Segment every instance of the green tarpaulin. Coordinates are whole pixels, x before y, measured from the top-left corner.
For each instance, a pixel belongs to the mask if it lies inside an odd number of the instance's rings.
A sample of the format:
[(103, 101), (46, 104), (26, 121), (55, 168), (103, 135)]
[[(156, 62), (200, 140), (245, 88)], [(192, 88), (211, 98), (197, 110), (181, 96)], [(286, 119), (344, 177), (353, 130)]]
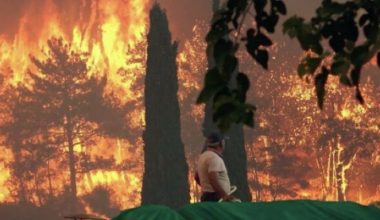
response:
[(154, 205), (149, 205), (124, 211), (112, 220), (210, 220), (225, 219), (248, 220), (380, 220), (380, 209), (373, 206), (365, 206), (351, 202), (333, 202), (311, 201), (301, 201), (281, 201), (253, 203), (229, 203), (225, 202), (221, 203), (197, 203), (188, 205), (183, 207), (177, 211), (164, 206)]

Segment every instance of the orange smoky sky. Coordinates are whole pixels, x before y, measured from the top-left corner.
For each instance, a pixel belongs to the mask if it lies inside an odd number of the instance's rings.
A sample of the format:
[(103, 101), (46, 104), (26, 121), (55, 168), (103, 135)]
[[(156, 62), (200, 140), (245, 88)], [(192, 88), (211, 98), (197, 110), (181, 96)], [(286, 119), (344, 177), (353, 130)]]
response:
[[(26, 12), (34, 15), (27, 18), (33, 21), (26, 21), (26, 25), (30, 26), (30, 34), (38, 36), (38, 25), (35, 24), (46, 22), (49, 13), (53, 10), (59, 11), (59, 19), (63, 21), (63, 25), (69, 25), (78, 21), (84, 23), (89, 20), (92, 1), (101, 1), (99, 0), (13, 0), (0, 0), (0, 35), (5, 35), (12, 38), (14, 34), (18, 32), (20, 20), (24, 18)], [(175, 39), (182, 41), (186, 39), (191, 35), (193, 27), (198, 20), (207, 21), (211, 19), (212, 14), (211, 10), (212, 0), (158, 0), (162, 7), (166, 9), (172, 31)], [(286, 0), (289, 15), (298, 14), (305, 16), (311, 15), (321, 0)], [(126, 2), (129, 0), (117, 0)], [(156, 1), (150, 0), (151, 4)], [(52, 9), (51, 5), (55, 6)]]
[[(192, 29), (195, 24), (197, 20), (207, 21), (211, 20), (212, 14), (212, 0), (159, 0), (158, 2), (166, 9), (172, 29), (174, 36), (180, 40), (185, 39), (191, 35)], [(284, 0), (288, 8), (288, 15), (291, 16), (295, 14), (300, 15), (304, 17), (311, 17), (319, 4), (320, 4), (321, 0)], [(280, 26), (277, 33), (281, 34)]]

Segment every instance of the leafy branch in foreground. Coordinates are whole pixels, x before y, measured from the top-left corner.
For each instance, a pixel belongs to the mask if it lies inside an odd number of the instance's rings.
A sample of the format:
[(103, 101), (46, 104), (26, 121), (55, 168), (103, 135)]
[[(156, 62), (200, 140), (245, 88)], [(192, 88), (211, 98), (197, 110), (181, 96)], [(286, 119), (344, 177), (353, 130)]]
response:
[[(287, 14), (286, 6), (282, 0), (229, 0), (222, 8), (214, 13), (211, 27), (206, 38), (207, 44), (207, 55), (216, 65), (209, 69), (205, 76), (204, 86), (198, 98), (197, 103), (205, 103), (212, 99), (213, 113), (213, 119), (222, 131), (228, 130), (231, 123), (241, 123), (253, 127), (253, 118), (256, 106), (246, 103), (246, 95), (251, 83), (246, 74), (238, 71), (238, 65), (239, 61), (236, 55), (241, 44), (245, 44), (246, 50), (255, 61), (265, 69), (268, 69), (268, 47), (272, 45), (272, 41), (267, 35), (274, 32), (280, 16)], [(379, 24), (380, 2), (372, 0), (357, 0), (340, 3), (329, 0), (323, 0), (314, 17), (308, 22), (297, 16), (290, 17), (284, 24), (283, 32), (292, 38), (297, 38), (303, 50), (308, 52), (299, 65), (297, 70), (300, 77), (314, 76), (314, 78), (319, 107), (322, 108), (325, 94), (325, 86), (330, 75), (338, 76), (342, 84), (356, 88), (356, 97), (361, 103), (365, 102), (361, 94), (359, 85), (362, 67), (372, 59), (376, 59), (380, 68), (380, 37)], [(253, 19), (254, 24), (246, 28), (247, 18)], [(324, 46), (324, 41), (328, 41), (328, 46)], [(359, 37), (362, 32), (364, 37)], [(329, 61), (331, 56), (333, 62)], [(315, 74), (316, 70), (321, 72)]]
[[(246, 103), (246, 94), (250, 86), (248, 76), (244, 73), (238, 70), (238, 61), (237, 54), (240, 44), (244, 43), (247, 51), (263, 68), (268, 69), (268, 60), (269, 54), (267, 48), (273, 44), (266, 33), (274, 33), (280, 15), (286, 15), (286, 9), (284, 3), (280, 0), (263, 1), (255, 0), (229, 0), (225, 6), (215, 12), (213, 18), (211, 28), (206, 38), (207, 44), (207, 57), (216, 64), (207, 71), (205, 78), (205, 85), (198, 98), (197, 103), (205, 103), (212, 99), (213, 112), (213, 119), (222, 131), (226, 131), (232, 122), (245, 124), (252, 127), (254, 126), (253, 118), (256, 107)], [(245, 22), (248, 16), (252, 18), (256, 25), (247, 29), (244, 34), (242, 33)]]
[[(359, 85), (363, 66), (376, 56), (380, 67), (379, 57), (380, 55), (380, 22), (380, 2), (371, 0), (348, 1), (344, 3), (340, 3), (329, 0), (323, 0), (321, 6), (317, 9), (316, 14), (308, 23), (302, 18), (295, 16), (292, 17), (285, 22), (283, 31), (292, 38), (297, 38), (303, 50), (309, 51), (298, 66), (298, 73), (301, 78), (305, 76), (315, 76), (315, 84), (319, 107), (323, 109), (323, 105), (325, 90), (325, 85), (329, 75), (338, 76), (341, 83), (347, 86), (356, 88), (356, 98), (360, 103), (364, 104), (364, 99), (361, 94)], [(331, 52), (328, 47), (322, 47), (324, 41), (328, 42)], [(314, 74), (320, 69), (320, 73)], [(362, 32), (363, 37), (359, 37)]]

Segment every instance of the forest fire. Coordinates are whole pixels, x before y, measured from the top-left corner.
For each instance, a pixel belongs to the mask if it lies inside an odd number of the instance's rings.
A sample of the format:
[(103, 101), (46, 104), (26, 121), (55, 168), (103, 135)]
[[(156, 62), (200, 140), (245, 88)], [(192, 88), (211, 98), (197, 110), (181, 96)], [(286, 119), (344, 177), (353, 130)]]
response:
[[(48, 42), (60, 45), (72, 54), (80, 54), (69, 61), (80, 66), (82, 58), (86, 65), (86, 80), (99, 86), (104, 78), (106, 85), (100, 97), (110, 102), (111, 107), (122, 107), (125, 111), (120, 123), (126, 125), (126, 131), (116, 132), (117, 128), (112, 127), (108, 130), (101, 130), (102, 123), (81, 119), (74, 128), (72, 138), (74, 166), (70, 167), (68, 157), (70, 150), (67, 144), (70, 140), (60, 140), (68, 133), (61, 127), (41, 127), (38, 134), (25, 134), (26, 143), (11, 142), (0, 132), (0, 204), (20, 204), (24, 202), (43, 207), (51, 203), (65, 204), (73, 183), (71, 173), (75, 170), (74, 181), (78, 198), (85, 211), (105, 215), (140, 205), (144, 164), (143, 135), (145, 127), (144, 85), (147, 57), (147, 34), (149, 27), (149, 9), (152, 4), (150, 0), (108, 1), (81, 0), (71, 5), (52, 0), (42, 0), (37, 5), (35, 1), (27, 1), (21, 6), (19, 19), (12, 24), (13, 33), (0, 33), (0, 93), (5, 94), (20, 85), (33, 86), (33, 73), (38, 76), (43, 68), (49, 70), (52, 50)], [(334, 81), (328, 89), (324, 111), (317, 110), (314, 87), (299, 79), (295, 72), (301, 53), (287, 54), (288, 42), (276, 44), (272, 49), (273, 57), (269, 72), (260, 71), (249, 57), (242, 55), (240, 67), (249, 73), (252, 84), (248, 99), (258, 107), (254, 129), (245, 129), (245, 146), (248, 158), (248, 179), (253, 201), (264, 201), (290, 199), (351, 200), (366, 204), (380, 199), (380, 102), (380, 86), (368, 79), (380, 77), (372, 75), (373, 65), (366, 66), (367, 75), (361, 86), (367, 104), (360, 105), (351, 99), (352, 89), (336, 89), (340, 86), (338, 80)], [(193, 180), (196, 159), (203, 147), (202, 125), (204, 116), (204, 106), (194, 104), (199, 93), (208, 64), (205, 54), (206, 46), (204, 36), (208, 29), (208, 21), (198, 21), (193, 28), (191, 37), (180, 44), (180, 49), (176, 58), (178, 70), (178, 98), (181, 111), (181, 133), (185, 148), (187, 160), (191, 202), (199, 201), (199, 189)], [(0, 107), (0, 125), (16, 121), (10, 112), (11, 107), (4, 103)], [(107, 208), (102, 209), (97, 200), (109, 203)], [(67, 125), (68, 118), (64, 117), (56, 122)], [(47, 142), (44, 146), (38, 145), (40, 140)], [(57, 138), (50, 138), (48, 134), (57, 134)], [(20, 98), (16, 92), (11, 98)]]
[[(46, 46), (47, 41), (53, 37), (63, 38), (64, 42), (70, 42), (70, 50), (82, 52), (88, 54), (87, 64), (90, 69), (89, 75), (95, 74), (106, 75), (108, 80), (107, 93), (116, 93), (122, 103), (131, 103), (134, 107), (130, 112), (126, 122), (139, 134), (143, 126), (142, 89), (135, 89), (136, 82), (142, 79), (145, 68), (145, 51), (146, 41), (144, 37), (147, 31), (147, 16), (150, 0), (116, 1), (79, 1), (75, 4), (62, 6), (53, 1), (47, 0), (37, 2), (26, 2), (22, 7), (22, 15), (17, 23), (11, 24), (18, 27), (14, 34), (2, 33), (0, 40), (0, 70), (4, 85), (12, 86), (29, 81), (26, 75), (27, 69), (35, 70), (35, 66), (31, 64), (30, 56), (42, 57), (48, 54)], [(89, 146), (77, 145), (74, 151), (78, 154), (89, 154), (90, 160), (96, 161), (96, 157), (106, 157), (115, 160), (115, 166), (120, 167), (118, 171), (103, 169), (97, 169), (87, 172), (78, 181), (78, 196), (83, 196), (92, 192), (98, 186), (112, 186), (112, 192), (119, 194), (112, 202), (117, 206), (128, 207), (136, 206), (139, 202), (143, 161), (134, 161), (126, 169), (126, 161), (137, 158), (143, 158), (141, 149), (142, 143), (139, 139), (126, 141), (101, 138), (97, 142), (106, 148), (89, 148)], [(17, 201), (12, 195), (14, 188), (7, 182), (11, 176), (8, 164), (14, 160), (11, 152), (4, 145), (0, 169), (0, 202), (13, 202)], [(63, 192), (67, 178), (67, 172), (58, 167), (51, 160), (50, 169), (61, 172), (58, 176), (54, 176), (54, 195), (58, 195)], [(36, 186), (31, 182), (26, 185), (30, 190)], [(41, 198), (36, 198), (32, 196), (31, 201), (41, 201)], [(42, 187), (46, 190), (50, 187), (44, 183)], [(38, 14), (37, 10), (43, 10), (44, 14)], [(134, 50), (139, 52), (129, 53)]]

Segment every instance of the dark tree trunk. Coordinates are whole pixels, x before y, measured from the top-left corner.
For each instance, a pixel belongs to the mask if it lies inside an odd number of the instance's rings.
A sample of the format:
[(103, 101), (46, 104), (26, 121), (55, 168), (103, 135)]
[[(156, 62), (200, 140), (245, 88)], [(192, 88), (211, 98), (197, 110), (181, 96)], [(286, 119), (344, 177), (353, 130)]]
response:
[(225, 162), (228, 170), (230, 179), (232, 184), (237, 185), (238, 189), (235, 195), (243, 201), (251, 201), (251, 195), (247, 179), (247, 156), (244, 142), (244, 138), (243, 125), (239, 124), (240, 125), (233, 125), (227, 134), (229, 136), (229, 140), (226, 141), (226, 147), (224, 155)]
[(42, 206), (44, 204), (43, 200), (43, 196), (42, 194), (39, 185), (40, 187), (40, 184), (38, 180), (39, 175), (37, 174), (35, 174), (34, 179), (35, 190), (38, 201), (38, 206)]
[(68, 150), (69, 148), (68, 155), (69, 162), (70, 182), (70, 198), (72, 201), (72, 207), (75, 207), (77, 203), (77, 195), (76, 176), (76, 172), (74, 148), (73, 135), (73, 130), (71, 125), (67, 125), (66, 129), (66, 133), (68, 145)]
[(53, 192), (52, 181), (51, 177), (50, 164), (50, 159), (48, 159), (47, 162), (47, 174), (48, 178), (49, 190), (49, 200), (52, 200), (54, 196)]
[(26, 203), (28, 202), (28, 198), (26, 188), (27, 190), (26, 186), (27, 187), (26, 185), (23, 177), (21, 177), (20, 180), (20, 186), (18, 191), (19, 195), (18, 196), (20, 200), (20, 203)]
[(176, 56), (177, 50), (177, 45), (171, 42), (171, 35), (169, 31), (166, 15), (156, 3), (151, 10), (150, 15), (150, 30), (148, 36), (148, 47), (147, 70), (145, 82), (145, 112), (146, 126), (143, 137), (144, 141), (144, 150), (145, 168), (143, 180), (142, 197), (142, 204), (161, 204), (176, 208), (189, 203), (188, 167), (186, 161), (184, 147), (180, 135), (180, 114), (179, 105), (177, 97), (178, 86)]
[[(19, 184), (17, 192), (17, 196), (21, 204), (22, 203), (28, 203), (28, 199), (29, 199), (27, 191), (27, 187), (24, 178), (24, 168), (19, 161), (20, 160), (16, 160), (15, 159), (13, 167), (14, 166), (13, 170), (14, 174), (13, 175), (17, 180), (17, 181)], [(21, 158), (21, 152), (18, 150), (14, 150), (13, 148), (13, 153), (15, 156), (15, 158)]]

